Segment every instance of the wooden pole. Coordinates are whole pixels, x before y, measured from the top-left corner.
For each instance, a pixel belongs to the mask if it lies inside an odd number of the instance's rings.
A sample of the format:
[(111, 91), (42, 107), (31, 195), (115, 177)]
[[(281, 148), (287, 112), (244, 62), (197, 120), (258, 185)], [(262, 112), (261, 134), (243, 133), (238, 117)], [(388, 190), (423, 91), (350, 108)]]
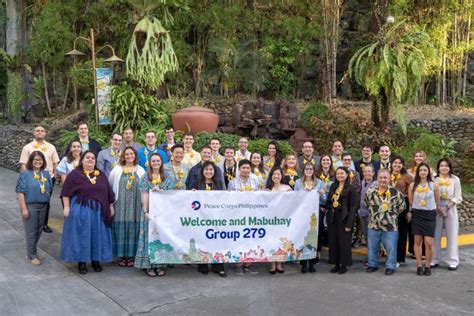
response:
[(95, 48), (95, 44), (94, 31), (92, 27), (90, 30), (91, 49), (92, 53), (93, 78), (94, 90), (94, 96), (95, 116), (95, 125), (97, 132), (98, 130), (98, 107), (97, 92), (97, 88), (96, 67), (96, 63)]

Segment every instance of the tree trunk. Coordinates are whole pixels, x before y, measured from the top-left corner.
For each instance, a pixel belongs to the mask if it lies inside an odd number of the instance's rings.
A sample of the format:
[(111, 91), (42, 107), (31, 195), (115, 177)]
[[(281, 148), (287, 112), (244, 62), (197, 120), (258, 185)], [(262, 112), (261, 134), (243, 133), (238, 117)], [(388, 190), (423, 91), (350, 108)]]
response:
[(380, 128), (381, 126), (379, 112), (379, 102), (378, 98), (375, 98), (372, 103), (371, 112), (371, 117), (372, 121), (377, 128)]
[(390, 120), (389, 116), (390, 106), (390, 96), (388, 96), (384, 90), (383, 92), (382, 90), (380, 102), (381, 101), (380, 105), (381, 119), (381, 127), (383, 127), (389, 124)]
[(70, 82), (71, 80), (69, 76), (68, 75), (67, 81), (65, 93), (62, 106), (62, 110), (64, 111), (66, 109), (68, 96), (69, 94)]
[(43, 61), (42, 66), (43, 82), (44, 86), (45, 100), (46, 101), (47, 113), (50, 114), (52, 113), (51, 103), (50, 102), (48, 88), (47, 80), (45, 63)]
[(79, 110), (78, 95), (78, 90), (76, 82), (73, 79), (73, 98), (74, 108), (75, 110)]

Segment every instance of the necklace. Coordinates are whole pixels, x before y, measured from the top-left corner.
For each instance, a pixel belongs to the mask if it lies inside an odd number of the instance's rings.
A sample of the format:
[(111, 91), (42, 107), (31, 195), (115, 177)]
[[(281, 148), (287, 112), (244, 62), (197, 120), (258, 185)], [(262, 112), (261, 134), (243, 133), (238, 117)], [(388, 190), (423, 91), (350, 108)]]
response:
[(310, 191), (311, 190), (314, 188), (314, 181), (305, 181), (304, 184), (304, 190)]
[(134, 173), (131, 171), (130, 171), (125, 167), (123, 171), (124, 174), (128, 176), (126, 187), (127, 190), (130, 190), (135, 179)]
[(329, 175), (326, 176), (323, 172), (320, 176), (320, 178), (323, 182), (323, 188), (326, 192), (327, 190), (327, 188), (330, 181), (330, 179)]
[(339, 201), (340, 195), (342, 192), (342, 188), (338, 187), (335, 192), (332, 196), (332, 200), (333, 200), (332, 206), (335, 208), (339, 207), (340, 205)]
[(377, 191), (377, 195), (382, 203), (380, 207), (381, 207), (382, 211), (387, 211), (389, 207), (391, 194), (390, 195), (390, 190), (387, 188), (385, 192), (379, 189)]
[(444, 180), (440, 176), (439, 180), (439, 184), (441, 191), (441, 198), (446, 200), (447, 198), (448, 200), (448, 192), (447, 187), (450, 185), (449, 178), (447, 178)]
[(295, 184), (295, 182), (294, 178), (297, 174), (296, 170), (287, 168), (286, 171), (286, 173), (290, 178), (289, 184), (292, 188)]
[(34, 171), (33, 171), (34, 173), (34, 177), (33, 175), (34, 180), (37, 180), (40, 186), (40, 191), (43, 195), (46, 191), (45, 182), (48, 180), (44, 177), (43, 172), (40, 172), (39, 175)]
[[(46, 152), (47, 150), (47, 146), (44, 144), (41, 145), (41, 150), (42, 152)], [(34, 145), (33, 145), (35, 149), (40, 149), (40, 144), (37, 142), (36, 141)]]
[(158, 175), (156, 178), (153, 174), (152, 184), (156, 186), (160, 184), (161, 184), (162, 180), (161, 181), (161, 177), (158, 173)]
[(428, 191), (428, 186), (426, 185), (423, 186), (419, 185), (416, 190), (417, 193), (421, 195), (421, 200), (420, 205), (422, 206), (426, 206), (427, 203), (425, 198)]
[(212, 183), (205, 183), (205, 190), (207, 191), (211, 191), (212, 189)]
[(396, 182), (401, 179), (401, 174), (392, 174), (390, 177), (391, 185), (394, 186), (395, 186)]
[[(84, 170), (84, 173), (91, 184), (95, 185), (97, 181), (97, 178), (100, 174), (99, 170), (87, 171), (89, 170)], [(92, 177), (91, 178), (91, 173), (94, 176)]]
[(182, 179), (183, 179), (185, 174), (181, 167), (177, 168), (178, 167), (173, 166), (173, 172), (177, 181), (176, 186), (177, 189), (181, 189), (182, 187)]

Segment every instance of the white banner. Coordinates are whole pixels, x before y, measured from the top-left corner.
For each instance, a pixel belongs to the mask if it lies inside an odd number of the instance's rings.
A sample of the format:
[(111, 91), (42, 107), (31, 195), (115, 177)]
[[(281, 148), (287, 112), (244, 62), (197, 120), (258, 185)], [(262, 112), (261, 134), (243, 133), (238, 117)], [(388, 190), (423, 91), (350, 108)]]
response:
[(163, 191), (150, 193), (150, 204), (149, 243), (150, 259), (152, 263), (217, 263), (295, 261), (314, 258), (316, 253), (318, 229), (319, 197), (318, 191), (281, 192), (239, 192), (217, 191)]

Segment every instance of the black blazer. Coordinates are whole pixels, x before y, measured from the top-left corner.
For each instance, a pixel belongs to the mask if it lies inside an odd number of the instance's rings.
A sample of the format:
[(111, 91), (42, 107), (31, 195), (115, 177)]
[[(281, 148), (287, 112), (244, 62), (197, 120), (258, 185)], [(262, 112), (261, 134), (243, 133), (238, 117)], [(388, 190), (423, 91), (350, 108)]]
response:
[[(91, 138), (89, 138), (89, 150), (95, 153), (97, 159), (97, 157), (99, 152), (102, 150), (100, 145), (98, 142)], [(67, 156), (69, 154), (69, 150), (71, 143), (69, 143), (64, 154), (64, 156)]]
[[(353, 186), (349, 185), (348, 189), (344, 195), (340, 196), (339, 201), (340, 206), (336, 209), (332, 206), (332, 202), (331, 197), (334, 191), (331, 186), (330, 195), (328, 199), (328, 205), (329, 209), (327, 214), (328, 218), (328, 223), (335, 224), (335, 219), (334, 212), (341, 212), (339, 224), (341, 224), (347, 228), (353, 228), (354, 220), (356, 212), (357, 204), (357, 195), (355, 190)], [(333, 185), (338, 185), (336, 181)]]

